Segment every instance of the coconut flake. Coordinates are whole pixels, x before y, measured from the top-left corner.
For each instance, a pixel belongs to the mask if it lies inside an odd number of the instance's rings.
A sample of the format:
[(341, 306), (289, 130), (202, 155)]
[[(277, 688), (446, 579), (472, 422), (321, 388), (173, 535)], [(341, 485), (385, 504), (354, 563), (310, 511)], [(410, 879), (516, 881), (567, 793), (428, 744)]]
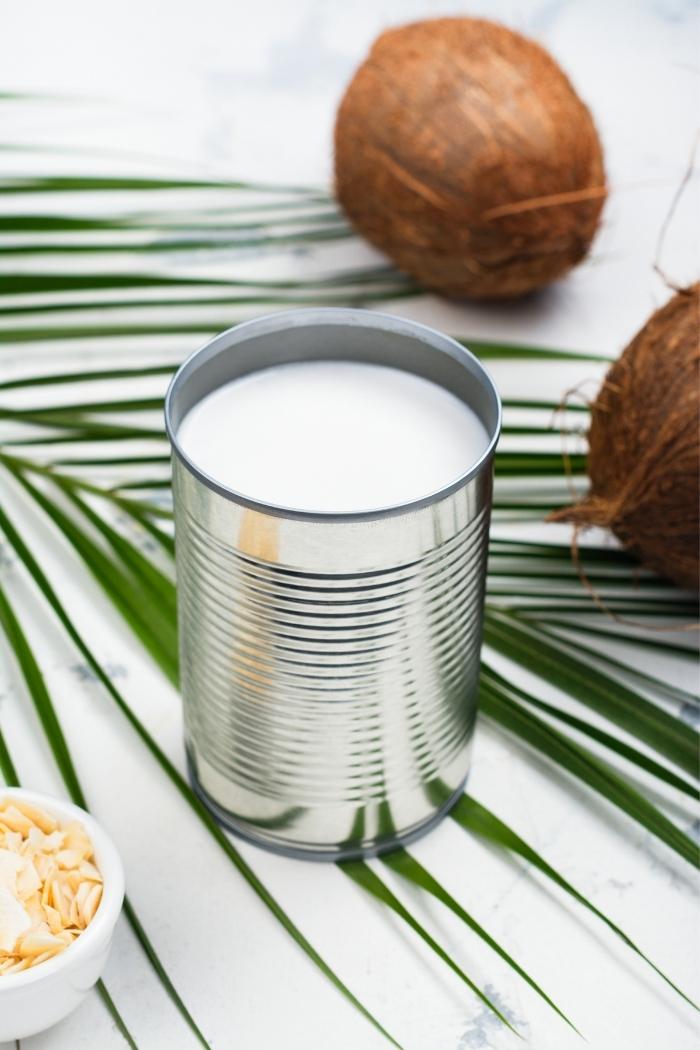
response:
[(41, 880), (31, 859), (24, 857), (21, 869), (17, 875), (16, 886), (17, 895), (24, 900), (38, 891), (41, 887)]
[(14, 895), (16, 891), (17, 879), (18, 874), (23, 867), (24, 862), (21, 856), (14, 852), (6, 849), (0, 849), (0, 886), (6, 889)]
[(30, 917), (25, 909), (10, 890), (3, 886), (0, 890), (0, 950), (9, 953), (13, 953), (19, 937), (29, 929), (32, 925)]

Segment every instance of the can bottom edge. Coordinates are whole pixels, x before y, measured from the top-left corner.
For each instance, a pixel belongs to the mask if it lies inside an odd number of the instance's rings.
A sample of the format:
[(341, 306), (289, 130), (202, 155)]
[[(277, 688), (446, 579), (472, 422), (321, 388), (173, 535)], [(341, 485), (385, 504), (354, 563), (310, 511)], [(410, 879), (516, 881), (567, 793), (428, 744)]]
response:
[(407, 829), (388, 836), (379, 837), (360, 844), (343, 843), (336, 845), (324, 845), (284, 842), (249, 823), (234, 816), (218, 804), (200, 784), (191, 758), (188, 753), (187, 761), (189, 779), (195, 793), (219, 823), (244, 841), (273, 853), (295, 859), (319, 862), (332, 862), (371, 857), (390, 852), (415, 841), (434, 829), (449, 812), (463, 792), (467, 780), (467, 776), (445, 802), (426, 819)]

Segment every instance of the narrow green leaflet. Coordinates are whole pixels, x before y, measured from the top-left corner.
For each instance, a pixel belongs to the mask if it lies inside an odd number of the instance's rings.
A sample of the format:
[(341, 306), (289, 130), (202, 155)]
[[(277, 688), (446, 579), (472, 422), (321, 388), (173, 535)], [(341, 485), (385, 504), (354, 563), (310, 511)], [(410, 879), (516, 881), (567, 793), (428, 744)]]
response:
[[(511, 537), (507, 538), (491, 536), (491, 544), (496, 551), (526, 556), (529, 559), (542, 559), (548, 561), (571, 562), (571, 549), (570, 542), (559, 541), (554, 537), (546, 541)], [(636, 559), (622, 548), (587, 544), (581, 547), (581, 555), (597, 564), (613, 564), (620, 567), (634, 568), (639, 571), (640, 567)], [(647, 571), (640, 570), (650, 575)]]
[(113, 490), (96, 485), (79, 476), (60, 473), (51, 465), (45, 466), (0, 452), (0, 461), (6, 465), (11, 472), (18, 476), (25, 471), (50, 478), (56, 485), (65, 490), (79, 489), (115, 504), (121, 510), (133, 517), (147, 515), (155, 518), (172, 519), (174, 513), (168, 508), (146, 502), (123, 497)]
[(14, 765), (1, 728), (0, 726), (0, 774), (7, 786), (15, 787), (19, 787), (20, 783), (18, 775)]
[(459, 904), (413, 856), (402, 847), (393, 852), (380, 856), (380, 860), (392, 870), (440, 901), (457, 916), (486, 943), (533, 988), (533, 990), (575, 1031), (579, 1032), (569, 1019), (542, 989), (504, 949), (500, 946), (463, 906)]
[[(31, 292), (32, 304), (0, 301), (0, 317), (19, 317), (23, 315), (59, 314), (80, 315), (81, 311), (99, 311), (117, 319), (122, 312), (136, 308), (168, 308), (173, 320), (183, 314), (188, 318), (190, 308), (214, 306), (231, 307), (295, 306), (357, 304), (384, 301), (414, 296), (419, 293), (398, 275), (389, 277), (378, 270), (372, 279), (351, 273), (343, 275), (343, 283), (333, 283), (327, 280), (304, 282), (275, 287), (268, 282), (249, 283), (231, 280), (225, 285), (232, 290), (225, 295), (198, 294), (194, 296), (184, 295), (176, 286), (168, 297), (153, 298), (151, 285), (138, 298), (96, 299), (91, 295), (87, 298), (75, 298), (79, 290), (69, 291), (70, 301), (54, 301), (34, 303), (35, 295), (42, 294), (40, 287)], [(210, 325), (217, 325), (217, 330), (235, 325), (240, 318), (228, 318), (208, 322), (198, 326), (205, 331)], [(184, 329), (178, 325), (176, 332), (181, 333)], [(183, 318), (183, 324), (192, 323)], [(517, 357), (517, 347), (512, 352)]]
[[(638, 668), (601, 651), (599, 647), (587, 644), (577, 637), (574, 644), (573, 639), (563, 638), (564, 641), (575, 645), (578, 651), (588, 654), (612, 669), (620, 671), (634, 679), (640, 686), (653, 689), (654, 691), (680, 703), (700, 703), (700, 695), (692, 693), (671, 684), (664, 678), (642, 671)], [(554, 631), (549, 630), (539, 621), (537, 629), (555, 642), (561, 640), (561, 636)], [(565, 626), (559, 623), (559, 627)]]
[(97, 983), (96, 988), (118, 1030), (131, 1050), (139, 1050), (138, 1046), (135, 1041), (126, 1025), (117, 1008), (115, 1003), (104, 982), (100, 979)]
[[(577, 593), (572, 590), (569, 600), (549, 600), (545, 594), (524, 595), (519, 601), (516, 591), (506, 592), (506, 602), (496, 602), (500, 595), (493, 595), (488, 604), (489, 611), (496, 611), (506, 614), (518, 613), (521, 620), (527, 619), (531, 625), (536, 627), (540, 616), (544, 614), (549, 617), (560, 614), (591, 614), (591, 598), (586, 592), (581, 591)], [(663, 602), (657, 598), (645, 601), (641, 598), (610, 598), (606, 596), (605, 603), (608, 613), (634, 617), (639, 625), (646, 622), (653, 632), (661, 619), (668, 623), (668, 629), (682, 630), (692, 616), (696, 614), (690, 601), (686, 602), (673, 601)], [(516, 520), (539, 521), (539, 517), (533, 514), (526, 517), (522, 516)], [(499, 516), (495, 514), (496, 521)]]
[(454, 337), (476, 355), (485, 359), (507, 359), (516, 357), (522, 360), (548, 361), (567, 360), (581, 362), (599, 362), (609, 364), (611, 359), (603, 355), (593, 354), (581, 351), (572, 351), (528, 346), (528, 345), (465, 339), (459, 335)]
[(387, 906), (399, 916), (478, 997), (512, 1032), (519, 1034), (498, 1008), (451, 958), (420, 923), (406, 909), (388, 887), (363, 860), (338, 862), (338, 867), (354, 882), (383, 904)]
[[(564, 463), (561, 453), (544, 452), (538, 453), (530, 451), (524, 452), (509, 451), (496, 453), (496, 478), (531, 477), (553, 476), (561, 478), (564, 468)], [(577, 475), (585, 473), (585, 457), (581, 455), (570, 456), (570, 472)]]
[(177, 684), (177, 633), (173, 615), (150, 594), (134, 574), (123, 569), (113, 560), (61, 509), (22, 474), (17, 472), (16, 477), (28, 493), (52, 520), (71, 544), (102, 589), (173, 684)]
[(222, 236), (223, 230), (217, 230), (215, 236), (207, 236), (202, 232), (196, 237), (158, 236), (154, 239), (141, 241), (116, 243), (108, 241), (97, 243), (91, 242), (67, 243), (63, 241), (22, 244), (0, 245), (4, 253), (14, 255), (60, 255), (64, 256), (126, 253), (135, 254), (143, 253), (164, 254), (173, 251), (207, 251), (213, 254), (224, 249), (228, 253), (234, 249), (290, 247), (299, 244), (337, 240), (353, 236), (351, 228), (341, 221), (331, 222), (326, 220), (324, 225), (315, 222), (308, 228), (303, 228), (303, 219), (296, 223), (300, 228), (288, 233), (275, 232), (275, 228), (264, 228), (259, 232), (250, 231), (247, 237), (241, 232), (229, 237)]
[(0, 626), (12, 651), (49, 743), (69, 794), (75, 803), (87, 809), (77, 776), (59, 723), (54, 711), (43, 677), (25, 635), (5, 594), (4, 589), (0, 588)]
[(213, 279), (178, 277), (145, 273), (107, 272), (42, 272), (34, 270), (30, 272), (4, 273), (0, 276), (0, 296), (78, 291), (97, 289), (138, 288), (166, 288), (228, 286), (230, 282), (223, 278)]
[(135, 466), (168, 466), (171, 458), (168, 454), (156, 454), (137, 455), (81, 456), (61, 456), (52, 460), (52, 464), (56, 466), (83, 467), (90, 467)]
[(34, 416), (43, 417), (48, 410), (54, 418), (59, 418), (64, 415), (69, 417), (102, 412), (140, 412), (152, 410), (161, 411), (163, 406), (163, 396), (155, 398), (116, 399), (107, 401), (89, 402), (84, 402), (77, 404), (63, 404), (59, 406), (41, 407), (32, 407), (12, 410), (11, 418), (16, 421), (31, 421)]
[(508, 690), (512, 695), (589, 737), (649, 773), (697, 801), (700, 800), (700, 789), (642, 752), (587, 721), (574, 716), (560, 708), (536, 698), (515, 684), (508, 682)]
[[(615, 640), (640, 646), (648, 650), (655, 650), (691, 661), (695, 667), (697, 661), (697, 648), (691, 644), (684, 644), (677, 640), (659, 634), (639, 633), (642, 629), (636, 625), (631, 629), (626, 625), (620, 625), (608, 618), (604, 623), (591, 623), (591, 611), (589, 606), (587, 619), (577, 619), (575, 623), (546, 615), (539, 615), (537, 619), (538, 626), (542, 624), (571, 629), (575, 627), (577, 633)], [(521, 620), (529, 620), (525, 614), (520, 615)]]
[(687, 1002), (697, 1010), (697, 1005), (660, 970), (652, 961), (621, 929), (562, 876), (539, 854), (513, 830), (473, 797), (465, 793), (457, 802), (448, 815), (464, 829), (489, 841), (500, 849), (505, 849), (517, 854), (547, 877), (598, 918), (618, 937), (641, 958), (676, 992)]
[(287, 193), (307, 196), (317, 200), (328, 200), (327, 194), (315, 187), (279, 185), (233, 180), (210, 180), (145, 177), (77, 176), (38, 176), (28, 178), (6, 177), (0, 179), (0, 193), (13, 192), (32, 192), (47, 193), (66, 192), (149, 191), (181, 189), (224, 189), (274, 193), (278, 195)]
[[(78, 413), (72, 417), (58, 410), (33, 413), (31, 419), (18, 420), (35, 426), (44, 426), (49, 428), (77, 432), (79, 441), (141, 439), (155, 439), (166, 440), (162, 429), (134, 426), (91, 420)], [(14, 422), (18, 421), (17, 411), (3, 408), (0, 412), (0, 418)], [(66, 441), (66, 436), (61, 436), (61, 441)], [(35, 463), (32, 469), (38, 469)]]
[(168, 376), (173, 374), (177, 366), (165, 364), (126, 368), (93, 369), (82, 371), (61, 372), (24, 376), (10, 380), (0, 381), (0, 390), (4, 391), (39, 386), (47, 386), (52, 387), (60, 385), (80, 383), (88, 381), (100, 381), (120, 379), (139, 379), (155, 376)]
[(518, 703), (510, 694), (507, 683), (490, 672), (485, 672), (482, 676), (480, 696), (481, 712), (523, 741), (535, 748), (599, 793), (648, 830), (695, 867), (700, 867), (698, 848), (693, 841), (615, 772), (613, 768), (582, 746), (563, 734)]
[(551, 641), (535, 628), (502, 611), (497, 614), (491, 610), (487, 614), (484, 633), (484, 641), (496, 650), (595, 710), (651, 746), (691, 775), (697, 775), (700, 738), (693, 728), (675, 718), (618, 680), (578, 658), (570, 645)]
[[(93, 270), (56, 272), (32, 270), (14, 273), (4, 272), (0, 275), (0, 296), (37, 295), (47, 293), (93, 291), (119, 289), (190, 289), (255, 287), (270, 288), (264, 281), (245, 285), (233, 278), (191, 277), (182, 277), (144, 272), (98, 272)], [(299, 278), (290, 289), (314, 289), (322, 286)], [(397, 291), (406, 291), (408, 287), (404, 279), (400, 278), (394, 283)], [(284, 298), (276, 290), (274, 298), (268, 294), (263, 301), (269, 304)], [(386, 271), (378, 271), (377, 281), (387, 283)], [(351, 273), (346, 276), (346, 285), (353, 285), (353, 277)], [(112, 306), (117, 309), (128, 304), (122, 302), (117, 305), (113, 301)], [(193, 300), (189, 305), (201, 305), (204, 300)], [(141, 305), (150, 305), (151, 300), (141, 300)], [(100, 304), (90, 301), (90, 308)], [(391, 298), (391, 294), (383, 293), (384, 298)], [(168, 300), (164, 305), (177, 305)], [(278, 284), (276, 289), (283, 290)]]
[(67, 492), (68, 497), (90, 522), (106, 539), (115, 553), (136, 578), (143, 590), (150, 596), (149, 607), (162, 608), (166, 614), (166, 619), (174, 624), (176, 615), (176, 593), (175, 584), (132, 544), (125, 539), (122, 535), (90, 507), (73, 489), (69, 488)]

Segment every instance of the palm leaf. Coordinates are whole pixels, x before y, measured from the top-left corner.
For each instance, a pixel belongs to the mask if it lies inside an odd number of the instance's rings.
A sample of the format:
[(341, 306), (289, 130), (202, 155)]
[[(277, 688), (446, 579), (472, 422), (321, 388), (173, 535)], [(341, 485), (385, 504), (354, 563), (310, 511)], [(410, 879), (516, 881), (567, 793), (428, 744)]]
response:
[(177, 685), (177, 639), (174, 617), (154, 599), (135, 574), (122, 567), (111, 558), (53, 501), (21, 474), (16, 474), (18, 481), (60, 530), (133, 631), (172, 682)]
[(0, 177), (0, 193), (19, 193), (118, 192), (203, 189), (230, 190), (273, 193), (277, 195), (294, 194), (317, 200), (328, 200), (327, 194), (317, 188), (308, 186), (286, 186), (237, 180), (217, 180), (139, 177), (80, 176), (38, 176), (24, 178)]
[(700, 867), (700, 860), (696, 844), (638, 792), (619, 776), (612, 767), (519, 704), (508, 684), (491, 670), (482, 674), (480, 694), (481, 711), (488, 717), (577, 777), (652, 833), (692, 865)]
[[(596, 662), (602, 663), (614, 671), (621, 672), (644, 688), (653, 690), (655, 693), (682, 704), (698, 704), (700, 700), (700, 695), (681, 688), (670, 683), (666, 679), (648, 672), (642, 671), (626, 662), (601, 651), (600, 647), (585, 644), (578, 636), (575, 642), (577, 651), (587, 654)], [(541, 619), (538, 624), (538, 631), (555, 640), (560, 637), (559, 633), (546, 629)], [(564, 636), (565, 641), (573, 642), (573, 640)], [(566, 625), (558, 624), (560, 628)]]
[(96, 985), (97, 990), (118, 1030), (131, 1050), (139, 1050), (138, 1046), (126, 1025), (113, 1000), (103, 980), (99, 979)]
[(400, 848), (381, 857), (384, 864), (410, 882), (439, 900), (487, 944), (517, 973), (527, 982), (530, 986), (574, 1031), (578, 1031), (569, 1019), (533, 979), (528, 974), (448, 892), (442, 886), (407, 850)]
[[(124, 542), (115, 541), (116, 533), (110, 527), (106, 526), (100, 530), (110, 538), (112, 548), (124, 558), (127, 563), (131, 562), (131, 568), (133, 568), (133, 554), (129, 554), (129, 545)], [(96, 515), (93, 519), (93, 524), (99, 520)], [(48, 471), (50, 477), (55, 471)], [(65, 524), (63, 517), (59, 524)], [(87, 506), (83, 502), (82, 506)], [(140, 559), (142, 555), (137, 555)]]
[(351, 880), (392, 911), (417, 934), (424, 942), (475, 994), (499, 1019), (507, 1027), (516, 1034), (518, 1034), (504, 1014), (454, 961), (422, 925), (417, 921), (373, 870), (363, 860), (339, 862), (338, 866)]
[[(123, 556), (128, 549), (128, 545), (125, 547), (123, 543), (114, 543), (113, 541), (112, 545), (116, 552), (121, 553)], [(61, 522), (58, 523), (61, 524)]]
[[(0, 458), (38, 510), (62, 534), (136, 636), (172, 681), (177, 675), (173, 583), (112, 521), (114, 509), (149, 534), (161, 550), (172, 556), (171, 511), (161, 500), (168, 479), (138, 472), (145, 466), (167, 463), (167, 454), (144, 455), (130, 446), (135, 440), (164, 441), (162, 427), (142, 425), (138, 414), (159, 409), (163, 398), (127, 393), (122, 384), (170, 373), (174, 366), (141, 351), (138, 365), (115, 365), (114, 352), (130, 351), (133, 336), (204, 335), (237, 322), (246, 310), (289, 305), (381, 302), (418, 294), (410, 280), (386, 267), (255, 281), (236, 278), (184, 277), (169, 267), (166, 253), (174, 248), (286, 247), (347, 236), (331, 197), (313, 187), (276, 187), (222, 180), (42, 176), (0, 180), (2, 191), (27, 195), (25, 213), (0, 216), (0, 244), (21, 255), (63, 254), (56, 233), (68, 238), (63, 267), (45, 271), (39, 262), (21, 274), (0, 274), (1, 348), (48, 353), (48, 343), (68, 340), (78, 356), (75, 370), (68, 370), (62, 347), (56, 374), (15, 376), (0, 383), (0, 390), (49, 392), (91, 380), (117, 383), (115, 399), (85, 399), (0, 409), (0, 417), (15, 429), (4, 444), (36, 449), (39, 456), (0, 454)], [(690, 750), (698, 736), (620, 679), (682, 703), (689, 695), (557, 633), (568, 615), (588, 614), (587, 632), (620, 636), (623, 632), (594, 614), (562, 544), (492, 540), (488, 598), (487, 639), (500, 653), (593, 710), (690, 775)], [(690, 782), (611, 733), (484, 672), (484, 710), (503, 730), (536, 747), (692, 861), (687, 837), (610, 767), (576, 742), (581, 734), (692, 798), (697, 792)], [(504, 439), (497, 461), (495, 520), (536, 520), (555, 504), (569, 502), (564, 460), (540, 443), (579, 431), (586, 409), (568, 405), (565, 425), (556, 426), (557, 401), (506, 399)], [(259, 897), (317, 967), (376, 1028), (394, 1042), (314, 950), (247, 865), (129, 707), (75, 627), (28, 547), (0, 506), (0, 526), (65, 631), (167, 777)], [(637, 619), (663, 616), (680, 623), (692, 616), (692, 602), (647, 576), (639, 593), (629, 575), (630, 559), (620, 551), (591, 550), (586, 563), (609, 608)], [(464, 826), (521, 855), (600, 918), (638, 955), (640, 950), (517, 836), (471, 799), (463, 798), (452, 815)], [(512, 966), (559, 1013), (557, 1006), (409, 853), (384, 862), (443, 903)], [(70, 214), (72, 194), (114, 191), (130, 201), (144, 191), (157, 201), (161, 189), (181, 192), (182, 208), (142, 210), (126, 204), (106, 217)], [(574, 364), (607, 363), (601, 355), (503, 343), (464, 340), (484, 360)], [(485, 1002), (489, 1002), (366, 864), (344, 866), (346, 873), (411, 927)], [(115, 250), (127, 256), (139, 270), (101, 272), (76, 260)], [(32, 211), (33, 194), (62, 193), (67, 209), (43, 216)], [(84, 346), (103, 337), (109, 341), (107, 368), (95, 356), (85, 372)], [(189, 193), (227, 191), (227, 205), (191, 203)], [(168, 308), (166, 324), (130, 317), (127, 310)], [(684, 653), (675, 641), (640, 636), (636, 644)], [(217, 319), (197, 320), (192, 308), (219, 307)], [(11, 771), (11, 761), (0, 736), (0, 766)], [(579, 454), (568, 461), (574, 473), (583, 473), (585, 462)], [(27, 314), (32, 320), (25, 326), (11, 320)], [(643, 712), (635, 733), (633, 711)], [(123, 495), (141, 490), (148, 499)]]
[[(560, 1012), (549, 999), (549, 998), (529, 977), (522, 968), (517, 966), (508, 953), (491, 938), (488, 935), (481, 927), (476, 927), (476, 924), (470, 918), (466, 920), (471, 924), (474, 929), (479, 928), (483, 937), (495, 951), (500, 953), (513, 967), (517, 972), (524, 976), (524, 978), (559, 1014)], [(455, 902), (452, 899), (438, 882), (427, 875), (422, 868), (425, 878), (430, 878), (430, 882), (424, 887), (438, 896), (445, 903), (449, 902), (448, 906), (460, 909), (460, 906)], [(120, 542), (114, 544), (115, 553), (126, 554), (126, 563), (130, 563), (134, 555), (138, 555), (140, 560), (143, 556), (138, 552), (124, 539), (120, 537)], [(173, 589), (173, 585), (165, 577), (161, 576), (158, 583), (162, 587)], [(408, 921), (415, 929), (422, 928), (415, 918), (409, 917)], [(8, 523), (7, 520), (0, 511), (0, 524), (6, 531)], [(110, 527), (103, 523), (103, 527), (107, 529), (108, 538), (113, 541), (114, 533)], [(374, 878), (365, 875), (365, 882), (368, 881), (377, 889), (377, 884)], [(462, 908), (459, 912), (463, 920), (468, 915)], [(17, 533), (13, 533), (13, 541), (17, 550)], [(439, 953), (443, 959), (444, 949), (440, 949)], [(456, 965), (450, 960), (449, 964), (453, 969)], [(141, 560), (135, 564), (141, 568)], [(35, 488), (30, 488), (30, 492), (35, 492)], [(384, 894), (381, 899), (386, 899)], [(94, 516), (97, 522), (98, 516)], [(391, 863), (390, 857), (387, 862)], [(405, 919), (402, 911), (401, 916)], [(431, 947), (433, 942), (429, 942)], [(424, 930), (421, 934), (423, 937)]]
[(636, 954), (646, 962), (676, 993), (697, 1010), (698, 1006), (659, 969), (651, 960), (620, 928), (564, 878), (537, 852), (506, 824), (474, 798), (466, 793), (456, 802), (449, 816), (464, 829), (486, 839), (498, 848), (507, 850), (516, 854), (543, 874), (599, 919)]
[(6, 785), (12, 787), (19, 787), (20, 783), (18, 774), (14, 765), (1, 728), (0, 729), (0, 773)]
[[(592, 623), (580, 617), (575, 624), (577, 633), (642, 646), (646, 650), (655, 650), (692, 661), (694, 666), (697, 661), (697, 650), (689, 645), (673, 639), (649, 632), (640, 634), (645, 628), (640, 624), (620, 625), (610, 618), (602, 623)], [(546, 615), (540, 615), (537, 623), (566, 628), (574, 625), (559, 617), (551, 618)], [(635, 674), (639, 673), (637, 669), (625, 664), (626, 671)], [(522, 614), (520, 619), (527, 620), (526, 614)]]
[(512, 683), (508, 683), (509, 691), (519, 699), (596, 741), (635, 765), (697, 801), (700, 800), (700, 792), (697, 786), (686, 780), (637, 749), (587, 721), (572, 715), (556, 706), (538, 699)]
[(546, 634), (506, 613), (489, 611), (483, 636), (488, 645), (576, 699), (602, 714), (612, 722), (636, 736), (692, 775), (697, 775), (698, 733), (691, 727), (670, 715), (618, 680), (578, 658), (570, 643), (550, 641)]

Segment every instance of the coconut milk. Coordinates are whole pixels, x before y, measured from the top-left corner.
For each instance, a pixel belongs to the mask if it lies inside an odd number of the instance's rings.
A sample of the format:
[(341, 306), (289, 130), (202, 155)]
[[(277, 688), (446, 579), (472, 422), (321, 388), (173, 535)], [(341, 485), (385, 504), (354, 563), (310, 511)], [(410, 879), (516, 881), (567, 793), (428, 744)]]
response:
[(183, 419), (177, 434), (181, 448), (193, 464), (217, 482), (246, 497), (293, 510), (340, 514), (370, 511), (421, 499), (454, 481), (480, 459), (489, 444), (486, 430), (474, 411), (452, 393), (432, 381), (392, 367), (353, 361), (313, 361), (270, 366), (221, 386), (197, 403)]

